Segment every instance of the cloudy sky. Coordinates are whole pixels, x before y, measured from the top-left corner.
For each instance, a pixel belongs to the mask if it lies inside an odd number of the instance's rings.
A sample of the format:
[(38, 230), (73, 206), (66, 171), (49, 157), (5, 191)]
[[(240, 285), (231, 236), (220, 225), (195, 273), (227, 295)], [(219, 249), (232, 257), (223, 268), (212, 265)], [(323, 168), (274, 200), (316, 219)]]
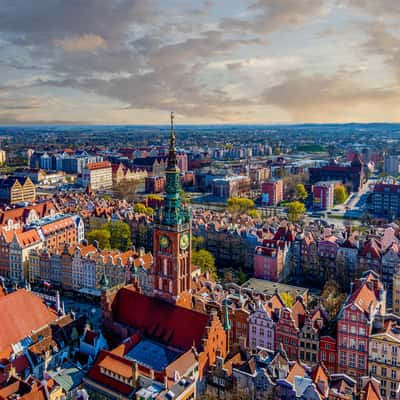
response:
[(0, 124), (39, 123), (159, 124), (168, 122), (168, 111), (175, 110), (178, 123), (232, 123), (400, 121), (400, 0), (70, 0), (0, 0)]

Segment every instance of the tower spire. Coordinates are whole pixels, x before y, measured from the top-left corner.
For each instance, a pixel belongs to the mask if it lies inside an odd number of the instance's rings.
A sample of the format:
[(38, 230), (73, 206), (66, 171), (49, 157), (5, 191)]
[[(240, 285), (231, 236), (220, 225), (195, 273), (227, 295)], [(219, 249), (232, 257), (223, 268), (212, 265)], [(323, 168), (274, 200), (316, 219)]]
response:
[(174, 112), (171, 112), (170, 117), (171, 124), (170, 133), (170, 139), (169, 150), (167, 168), (169, 170), (175, 170), (177, 167), (176, 150), (175, 143), (174, 122)]

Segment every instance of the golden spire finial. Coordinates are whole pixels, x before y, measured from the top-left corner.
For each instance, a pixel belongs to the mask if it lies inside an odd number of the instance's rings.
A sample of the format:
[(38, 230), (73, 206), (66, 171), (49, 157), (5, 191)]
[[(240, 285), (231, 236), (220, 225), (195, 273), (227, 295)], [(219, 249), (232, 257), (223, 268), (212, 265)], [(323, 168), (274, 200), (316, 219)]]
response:
[(170, 115), (171, 122), (170, 143), (169, 147), (168, 164), (168, 168), (171, 169), (176, 167), (176, 151), (175, 144), (174, 123), (174, 112), (171, 112)]
[(171, 124), (170, 141), (170, 149), (174, 148), (175, 146), (175, 142), (174, 125), (174, 112), (171, 112), (170, 115)]

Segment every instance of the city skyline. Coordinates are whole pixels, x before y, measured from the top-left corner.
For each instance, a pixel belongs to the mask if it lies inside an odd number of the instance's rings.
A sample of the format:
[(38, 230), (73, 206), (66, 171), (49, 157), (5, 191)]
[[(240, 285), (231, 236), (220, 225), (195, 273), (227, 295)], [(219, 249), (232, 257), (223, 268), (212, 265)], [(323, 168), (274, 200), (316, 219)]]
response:
[(0, 0), (0, 46), (2, 53), (0, 87), (0, 124), (52, 123), (113, 124), (164, 124), (169, 111), (174, 109), (180, 124), (245, 123), (370, 122), (399, 122), (400, 118), (397, 111), (400, 98), (400, 31), (396, 24), (400, 11), (400, 5), (392, 1), (354, 0), (291, 0), (217, 1), (205, 0), (194, 6), (188, 2), (175, 0), (85, 2), (43, 1), (38, 3), (23, 1), (15, 6), (15, 1)]

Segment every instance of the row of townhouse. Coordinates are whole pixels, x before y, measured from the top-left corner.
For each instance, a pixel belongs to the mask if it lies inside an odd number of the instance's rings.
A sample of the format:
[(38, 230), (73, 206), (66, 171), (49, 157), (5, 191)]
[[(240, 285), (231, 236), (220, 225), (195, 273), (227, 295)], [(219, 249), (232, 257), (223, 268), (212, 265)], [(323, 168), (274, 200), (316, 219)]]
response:
[(281, 345), (276, 351), (259, 348), (251, 352), (238, 346), (230, 352), (226, 358), (217, 357), (216, 362), (209, 367), (206, 394), (212, 398), (229, 399), (233, 396), (240, 398), (269, 399), (286, 400), (290, 399), (311, 400), (382, 400), (379, 381), (374, 378), (367, 376), (362, 378), (360, 386), (357, 388), (357, 382), (346, 374), (330, 373), (321, 362), (312, 367), (298, 360), (291, 361)]
[[(368, 271), (352, 283), (350, 293), (336, 317), (332, 321), (321, 304), (311, 310), (307, 309), (307, 294), (300, 289), (277, 283), (269, 282), (276, 292), (268, 293), (264, 285), (258, 293), (247, 291), (250, 284), (246, 283), (235, 291), (232, 284), (224, 288), (205, 279), (196, 287), (196, 294), (193, 299), (193, 307), (198, 311), (210, 314), (216, 310), (224, 325), (228, 329), (229, 347), (232, 351), (237, 345), (253, 352), (263, 348), (266, 352), (275, 352), (282, 348), (290, 362), (301, 362), (313, 368), (322, 363), (330, 375), (346, 375), (360, 388), (362, 384), (361, 378), (370, 374), (380, 381), (380, 397), (390, 400), (400, 400), (400, 386), (397, 382), (400, 372), (400, 318), (386, 312), (386, 291), (377, 272)], [(283, 301), (284, 293), (290, 294), (294, 301), (290, 306)]]
[(145, 253), (143, 249), (137, 251), (133, 249), (125, 252), (101, 250), (92, 245), (81, 244), (73, 246), (67, 244), (57, 248), (34, 248), (29, 253), (28, 260), (29, 282), (46, 281), (59, 285), (68, 290), (75, 290), (88, 289), (99, 290), (105, 285), (111, 287), (124, 285), (134, 278), (138, 280), (140, 286), (144, 292), (151, 294), (153, 286), (150, 270), (154, 259), (150, 253)]
[[(9, 241), (3, 242), (3, 251), (8, 253), (8, 265), (4, 262), (2, 270), (3, 275), (17, 281), (24, 280), (30, 280), (30, 273), (28, 264), (30, 252), (47, 246), (60, 247), (66, 244), (76, 245), (84, 239), (84, 227), (82, 219), (76, 215), (69, 215), (57, 214), (57, 215), (40, 219), (27, 226), (22, 230), (15, 230), (8, 233)], [(7, 239), (7, 234), (2, 236)]]
[(393, 227), (388, 227), (379, 232), (375, 231), (364, 235), (354, 232), (351, 235), (348, 231), (344, 235), (333, 234), (330, 230), (326, 230), (323, 235), (317, 238), (315, 234), (309, 232), (303, 235), (300, 258), (303, 270), (315, 277), (322, 278), (335, 278), (341, 273), (345, 273), (350, 281), (357, 278), (365, 271), (372, 270), (378, 273), (388, 293), (388, 300), (391, 305), (391, 298), (393, 275), (398, 271), (400, 264), (400, 251), (398, 235), (398, 230)]

